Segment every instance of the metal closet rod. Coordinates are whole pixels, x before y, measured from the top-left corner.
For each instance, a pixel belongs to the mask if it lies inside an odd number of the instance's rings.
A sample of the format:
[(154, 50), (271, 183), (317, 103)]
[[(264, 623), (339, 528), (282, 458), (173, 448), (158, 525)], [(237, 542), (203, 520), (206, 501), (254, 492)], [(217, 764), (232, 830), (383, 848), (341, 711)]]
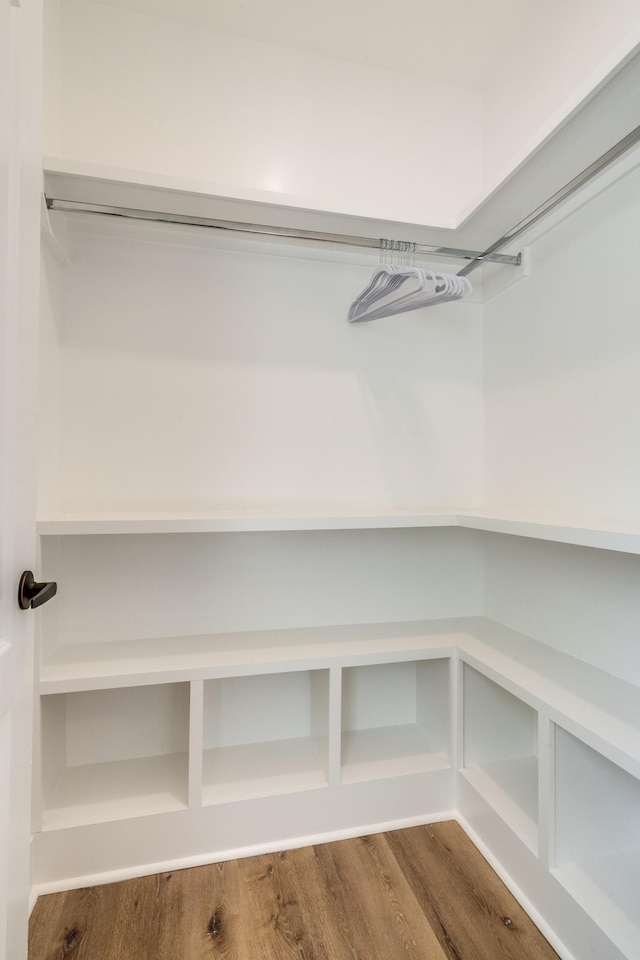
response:
[[(473, 261), (481, 255), (480, 251), (401, 241), (371, 238), (248, 223), (182, 215), (107, 205), (100, 205), (47, 197), (46, 202), (48, 210), (77, 213), (87, 213), (157, 222), (199, 226), (221, 230), (290, 239), (317, 241), (365, 248), (382, 249), (391, 252), (399, 252)], [(493, 254), (484, 259), (499, 263), (518, 266), (521, 261), (521, 256)]]
[(498, 250), (530, 227), (560, 204), (613, 162), (634, 145), (640, 141), (640, 126), (638, 126), (627, 135), (528, 215), (483, 252), (474, 258), (458, 272), (458, 276), (466, 276), (479, 266), (485, 261), (493, 260)]

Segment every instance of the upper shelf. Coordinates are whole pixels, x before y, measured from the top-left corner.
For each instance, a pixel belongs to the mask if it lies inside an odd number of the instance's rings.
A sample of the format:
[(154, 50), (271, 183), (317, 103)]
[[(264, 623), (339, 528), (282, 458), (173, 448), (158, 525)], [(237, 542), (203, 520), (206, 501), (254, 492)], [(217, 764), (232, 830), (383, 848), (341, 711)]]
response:
[(513, 510), (505, 511), (486, 509), (475, 511), (464, 511), (457, 514), (457, 525), (467, 528), (582, 546), (635, 554), (640, 554), (640, 521), (622, 521), (603, 518), (579, 517), (561, 517), (544, 513)]
[[(620, 69), (563, 124), (478, 206), (467, 210), (464, 218), (444, 227), (408, 219), (383, 219), (368, 210), (367, 215), (342, 213), (322, 207), (298, 205), (267, 189), (234, 192), (222, 183), (140, 169), (132, 169), (64, 157), (44, 157), (44, 190), (49, 198), (79, 203), (160, 212), (176, 217), (216, 219), (270, 226), (278, 228), (365, 237), (376, 241), (381, 237), (437, 247), (484, 250), (539, 208), (624, 139), (637, 124), (637, 94), (640, 65), (640, 54)], [(620, 173), (610, 169), (605, 176), (599, 173), (589, 191), (581, 187), (576, 205), (603, 189)], [(513, 242), (501, 252), (515, 256), (521, 249)], [(619, 168), (628, 160), (618, 160), (612, 167)]]
[[(531, 39), (527, 50), (518, 49), (518, 66), (529, 79), (526, 97), (514, 79), (512, 42), (505, 57), (495, 56), (495, 28), (492, 32), (490, 82), (484, 69), (474, 82), (438, 82), (430, 56), (420, 58), (428, 74), (411, 76), (373, 64), (366, 42), (352, 62), (333, 55), (312, 56), (287, 48), (213, 30), (156, 16), (136, 17), (121, 4), (95, 4), (77, 19), (71, 8), (58, 23), (54, 12), (47, 38), (46, 90), (54, 108), (47, 115), (47, 149), (73, 149), (75, 157), (167, 173), (180, 172), (196, 180), (213, 179), (217, 196), (420, 224), (461, 227), (472, 211), (477, 211), (538, 155), (622, 74), (640, 36), (637, 9), (580, 18), (580, 40), (568, 50), (540, 26), (545, 20), (529, 12), (532, 31), (514, 31)], [(601, 151), (600, 123), (588, 123), (580, 136), (571, 135), (564, 146), (563, 170), (549, 163), (565, 181)], [(455, 34), (456, 57), (445, 58), (448, 77), (456, 58), (465, 78), (475, 57), (488, 54), (464, 15), (466, 41)], [(614, 110), (602, 111), (606, 124), (622, 123), (614, 141), (632, 125), (619, 115), (634, 105), (617, 96)], [(556, 27), (572, 14), (548, 2)], [(100, 62), (87, 69), (86, 50), (101, 49)], [(407, 68), (406, 34), (394, 57)], [(140, 49), (145, 49), (145, 84), (138, 83)], [(243, 77), (243, 84), (227, 86), (229, 71)], [(384, 30), (385, 64), (394, 46)], [(413, 123), (428, 103), (428, 123)], [(210, 96), (211, 89), (226, 89), (220, 102)], [(524, 210), (503, 224), (504, 229), (519, 220)], [(343, 42), (344, 14), (341, 9), (339, 35)], [(178, 21), (186, 5), (176, 2)], [(333, 49), (337, 31), (329, 31)], [(523, 193), (521, 182), (512, 199)], [(436, 44), (442, 57), (441, 36)], [(64, 62), (63, 76), (55, 75)]]
[(268, 510), (256, 510), (205, 512), (106, 514), (72, 514), (40, 519), (36, 530), (42, 535), (193, 533), (337, 530), (412, 527), (440, 527), (457, 525), (455, 513), (439, 511), (413, 512), (409, 511), (389, 512), (339, 512), (315, 509), (301, 512)]
[(65, 158), (44, 156), (43, 161), (45, 195), (49, 198), (106, 207), (118, 207), (163, 213), (173, 217), (214, 219), (266, 225), (278, 228), (362, 236), (375, 240), (386, 237), (433, 245), (451, 246), (455, 234), (452, 229), (425, 226), (278, 204), (270, 192), (256, 190), (241, 198), (231, 196), (224, 186), (216, 183), (134, 169), (128, 169)]
[(36, 531), (43, 536), (76, 535), (197, 533), (267, 532), (457, 527), (634, 554), (640, 554), (640, 524), (584, 518), (563, 518), (517, 511), (472, 510), (468, 511), (446, 510), (414, 511), (385, 510), (371, 511), (342, 511), (314, 508), (300, 511), (265, 509), (234, 511), (200, 512), (73, 513), (39, 518)]

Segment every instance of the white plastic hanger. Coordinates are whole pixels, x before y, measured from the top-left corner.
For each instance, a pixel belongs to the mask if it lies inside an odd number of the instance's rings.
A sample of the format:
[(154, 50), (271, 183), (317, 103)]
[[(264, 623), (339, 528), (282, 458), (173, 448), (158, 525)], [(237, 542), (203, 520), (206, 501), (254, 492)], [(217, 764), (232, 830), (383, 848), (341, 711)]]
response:
[[(438, 290), (436, 276), (431, 272), (412, 266), (410, 267), (399, 268), (406, 281), (414, 280), (417, 285), (402, 296), (397, 295), (376, 304), (373, 308), (376, 316), (379, 314), (383, 316), (389, 315), (388, 308), (392, 308), (392, 313), (404, 312), (420, 307), (429, 299), (436, 295)], [(362, 319), (372, 319), (376, 318), (367, 311), (366, 316), (361, 313)]]
[(404, 283), (408, 275), (403, 274), (401, 267), (381, 263), (371, 278), (369, 284), (353, 302), (349, 310), (349, 320), (354, 321), (371, 306), (393, 292)]
[[(467, 278), (451, 274), (434, 273), (415, 267), (403, 267), (381, 264), (374, 273), (368, 286), (351, 304), (348, 314), (349, 322), (365, 322), (417, 309), (437, 303), (442, 303), (463, 298), (472, 292), (472, 286)], [(400, 289), (410, 279), (418, 286), (408, 293), (401, 294)]]

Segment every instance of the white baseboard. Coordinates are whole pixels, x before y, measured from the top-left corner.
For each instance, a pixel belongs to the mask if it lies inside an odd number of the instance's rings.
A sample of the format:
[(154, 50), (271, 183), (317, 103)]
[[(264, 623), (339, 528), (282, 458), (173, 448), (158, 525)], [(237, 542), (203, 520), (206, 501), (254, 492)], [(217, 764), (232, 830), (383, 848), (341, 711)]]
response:
[(35, 885), (31, 891), (31, 910), (38, 896), (105, 884), (219, 862), (255, 856), (348, 839), (449, 820), (459, 820), (457, 812), (449, 810), (428, 816), (414, 817), (361, 826), (231, 849), (179, 859), (150, 863), (130, 868), (74, 877)]
[(474, 830), (460, 813), (456, 811), (453, 819), (455, 819), (507, 888), (550, 944), (562, 960), (579, 960), (565, 946), (532, 903), (496, 858)]

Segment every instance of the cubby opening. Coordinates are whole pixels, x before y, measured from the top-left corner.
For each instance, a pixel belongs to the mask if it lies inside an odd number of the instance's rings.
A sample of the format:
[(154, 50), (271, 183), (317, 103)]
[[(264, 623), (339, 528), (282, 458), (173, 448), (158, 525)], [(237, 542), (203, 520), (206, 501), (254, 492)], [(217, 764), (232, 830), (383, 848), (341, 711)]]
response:
[(555, 727), (555, 776), (556, 790), (554, 875), (627, 957), (637, 957), (640, 940), (639, 892), (640, 888), (640, 781), (635, 777), (560, 727)]
[(538, 758), (537, 713), (533, 708), (469, 665), (464, 663), (463, 678), (463, 775), (534, 853), (538, 851)]
[(346, 783), (446, 769), (450, 766), (450, 732), (449, 715), (450, 689), (450, 660), (441, 659), (387, 663), (349, 667), (343, 670), (342, 693), (342, 729), (341, 748), (342, 782)]
[(181, 809), (187, 805), (188, 769), (189, 684), (177, 683), (51, 695), (41, 699), (42, 735), (43, 829), (51, 829), (132, 817)]
[(204, 685), (204, 724), (203, 803), (217, 803), (322, 788), (328, 786), (329, 700), (329, 670), (311, 670), (207, 680)]

